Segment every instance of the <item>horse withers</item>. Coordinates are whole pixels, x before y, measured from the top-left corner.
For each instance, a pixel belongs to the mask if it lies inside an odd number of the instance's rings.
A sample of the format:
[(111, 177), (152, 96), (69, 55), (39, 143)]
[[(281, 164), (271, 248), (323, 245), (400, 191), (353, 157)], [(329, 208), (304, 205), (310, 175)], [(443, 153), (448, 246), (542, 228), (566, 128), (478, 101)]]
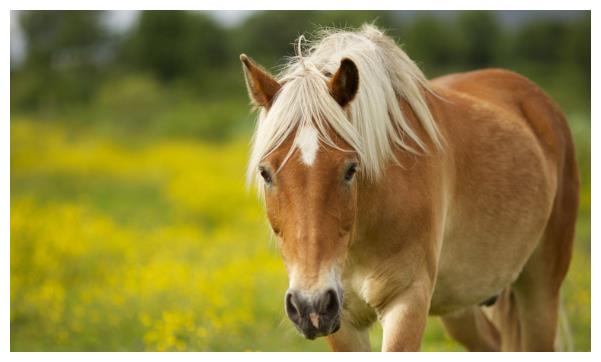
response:
[(370, 350), (368, 328), (377, 320), (383, 325), (383, 351), (419, 350), (428, 315), (440, 315), (448, 333), (469, 350), (554, 350), (558, 329), (560, 289), (570, 262), (578, 204), (579, 179), (570, 129), (560, 109), (543, 91), (523, 76), (497, 68), (449, 75), (429, 81), (407, 55), (392, 40), (373, 26), (363, 26), (358, 32), (329, 30), (303, 48), (299, 38), (298, 50), (277, 79), (242, 54), (241, 59), (251, 101), (260, 109), (248, 169), (249, 182), (255, 181), (266, 205), (267, 215), (288, 272), (289, 287), (284, 299), (286, 314), (306, 339), (325, 336), (333, 350)]

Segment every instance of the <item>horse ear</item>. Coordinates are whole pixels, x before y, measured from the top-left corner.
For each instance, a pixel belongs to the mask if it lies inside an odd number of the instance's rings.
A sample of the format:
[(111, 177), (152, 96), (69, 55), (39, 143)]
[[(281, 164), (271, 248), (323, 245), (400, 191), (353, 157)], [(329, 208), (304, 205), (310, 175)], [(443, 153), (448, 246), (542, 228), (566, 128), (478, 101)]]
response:
[(354, 62), (347, 58), (342, 59), (339, 68), (332, 78), (328, 81), (328, 85), (331, 95), (338, 103), (342, 107), (346, 106), (355, 96), (358, 90), (359, 82), (359, 77), (358, 70)]
[(251, 99), (254, 104), (265, 108), (269, 108), (274, 97), (281, 87), (281, 85), (266, 71), (256, 64), (244, 54), (240, 54), (240, 59), (242, 63), (248, 92)]

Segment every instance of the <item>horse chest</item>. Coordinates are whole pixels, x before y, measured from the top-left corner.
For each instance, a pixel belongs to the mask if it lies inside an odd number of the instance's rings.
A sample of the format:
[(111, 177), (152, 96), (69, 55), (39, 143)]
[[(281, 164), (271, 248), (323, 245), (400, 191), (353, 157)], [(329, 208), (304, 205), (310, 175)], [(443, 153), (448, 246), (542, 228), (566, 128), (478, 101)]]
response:
[(357, 314), (373, 314), (379, 308), (384, 307), (389, 300), (395, 293), (404, 289), (411, 284), (412, 276), (412, 268), (399, 268), (397, 263), (393, 260), (381, 260), (378, 262), (367, 257), (362, 263), (350, 263), (346, 269), (343, 279), (344, 290), (349, 292), (353, 299), (352, 308), (352, 313)]

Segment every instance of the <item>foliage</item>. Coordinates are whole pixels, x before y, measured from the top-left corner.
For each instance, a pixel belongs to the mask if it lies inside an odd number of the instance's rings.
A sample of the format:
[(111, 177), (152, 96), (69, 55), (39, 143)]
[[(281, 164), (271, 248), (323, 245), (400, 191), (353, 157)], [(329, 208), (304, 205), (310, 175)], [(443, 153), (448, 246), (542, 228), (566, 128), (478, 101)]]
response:
[(457, 62), (455, 50), (458, 47), (459, 37), (454, 33), (455, 29), (450, 28), (449, 24), (441, 22), (439, 19), (431, 15), (421, 15), (413, 20), (413, 25), (402, 34), (401, 41), (405, 51), (427, 71), (431, 69), (438, 69)]
[(458, 27), (462, 44), (458, 53), (462, 55), (466, 63), (469, 68), (479, 68), (493, 66), (498, 57), (500, 34), (501, 30), (493, 12), (477, 11), (466, 11), (461, 14), (458, 19)]
[(375, 22), (398, 40), (431, 76), (448, 72), (486, 67), (506, 67), (512, 69), (526, 63), (533, 63), (555, 73), (571, 67), (581, 71), (590, 89), (590, 12), (581, 12), (580, 17), (569, 20), (550, 18), (534, 19), (514, 29), (502, 26), (493, 11), (470, 11), (451, 13), (443, 17), (427, 12), (419, 12), (409, 21), (399, 13), (387, 11), (258, 11), (234, 28), (223, 28), (204, 12), (166, 11), (143, 11), (134, 25), (122, 35), (110, 30), (102, 20), (103, 12), (77, 11), (31, 11), (21, 13), (20, 20), (29, 47), (24, 64), (11, 68), (11, 103), (13, 111), (62, 111), (75, 105), (91, 103), (106, 84), (132, 72), (155, 78), (162, 85), (204, 97), (229, 97), (240, 89), (240, 67), (237, 56), (244, 51), (270, 70), (282, 63), (283, 57), (295, 54), (291, 42), (301, 34), (312, 33), (321, 26), (356, 27), (366, 22)]
[(108, 35), (101, 22), (102, 12), (78, 11), (27, 11), (20, 17), (21, 23), (28, 47), (27, 65), (36, 68), (47, 68), (51, 66), (66, 67), (78, 64), (89, 65), (95, 63), (98, 59), (101, 48), (106, 46)]
[(226, 61), (228, 56), (225, 39), (225, 31), (218, 26), (208, 15), (196, 12), (176, 11), (146, 11), (141, 14), (137, 25), (126, 40), (122, 50), (127, 64), (135, 70), (147, 70), (157, 77), (162, 80), (170, 80), (183, 77), (197, 77), (200, 72), (208, 73), (209, 69), (218, 68)]
[(54, 106), (68, 102), (84, 102), (91, 98), (95, 90), (95, 85), (100, 79), (100, 70), (109, 50), (110, 38), (101, 21), (102, 12), (74, 11), (26, 11), (20, 17), (27, 48), (27, 55), (24, 66), (25, 71), (11, 83), (16, 84), (17, 91), (11, 99), (14, 105), (24, 108), (36, 108)]

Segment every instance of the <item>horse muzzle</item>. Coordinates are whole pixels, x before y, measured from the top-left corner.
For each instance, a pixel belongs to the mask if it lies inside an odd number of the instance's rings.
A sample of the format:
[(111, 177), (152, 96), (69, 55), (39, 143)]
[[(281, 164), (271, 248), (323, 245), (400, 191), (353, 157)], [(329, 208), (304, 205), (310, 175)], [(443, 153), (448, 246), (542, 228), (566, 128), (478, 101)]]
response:
[(329, 289), (325, 292), (310, 297), (306, 297), (294, 291), (290, 290), (286, 293), (285, 300), (285, 307), (287, 315), (304, 337), (311, 340), (317, 337), (325, 336), (336, 332), (340, 327), (341, 296), (333, 289)]

